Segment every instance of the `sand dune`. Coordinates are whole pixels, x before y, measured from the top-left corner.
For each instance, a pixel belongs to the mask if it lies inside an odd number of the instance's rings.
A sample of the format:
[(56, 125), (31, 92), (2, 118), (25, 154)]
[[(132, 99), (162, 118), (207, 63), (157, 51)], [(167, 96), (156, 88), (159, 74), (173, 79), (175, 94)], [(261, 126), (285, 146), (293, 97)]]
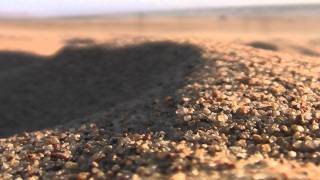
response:
[(315, 179), (319, 178), (320, 148), (319, 122), (320, 118), (320, 104), (319, 17), (281, 17), (231, 16), (159, 17), (127, 18), (115, 18), (95, 17), (83, 19), (5, 20), (0, 21), (0, 179), (136, 179)]
[(258, 179), (279, 178), (315, 178), (320, 173), (316, 170), (319, 159), (317, 151), (320, 144), (318, 138), (319, 102), (319, 83), (318, 79), (320, 63), (314, 59), (305, 57), (298, 59), (285, 53), (262, 50), (236, 44), (197, 40), (185, 44), (179, 40), (163, 41), (119, 42), (112, 46), (98, 45), (83, 47), (68, 46), (52, 57), (43, 59), (44, 63), (38, 66), (31, 66), (15, 74), (0, 78), (0, 84), (7, 84), (1, 88), (1, 126), (3, 135), (31, 130), (40, 129), (29, 133), (24, 132), (1, 140), (2, 178), (37, 176), (45, 178), (59, 177), (85, 179), (89, 177), (102, 178), (165, 178), (182, 179), (211, 178), (215, 179), (223, 177), (227, 179), (250, 177)]

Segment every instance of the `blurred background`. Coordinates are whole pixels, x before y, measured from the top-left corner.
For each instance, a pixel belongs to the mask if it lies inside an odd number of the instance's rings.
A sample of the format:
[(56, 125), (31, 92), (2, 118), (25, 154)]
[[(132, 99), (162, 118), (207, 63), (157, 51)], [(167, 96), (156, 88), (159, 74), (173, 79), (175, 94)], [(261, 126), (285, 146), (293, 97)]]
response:
[(70, 42), (84, 43), (102, 42), (127, 36), (150, 36), (159, 38), (164, 37), (202, 38), (220, 41), (229, 41), (247, 44), (257, 47), (276, 51), (276, 50), (313, 56), (320, 56), (320, 50), (320, 0), (241, 0), (217, 1), (204, 0), (200, 1), (192, 0), (155, 0), (151, 1), (143, 0), (124, 0), (120, 1), (100, 0), (80, 0), (76, 1), (70, 0), (61, 1), (51, 0), (44, 0), (40, 1), (34, 0), (1, 0), (0, 5), (0, 50), (18, 50), (31, 52), (43, 55), (51, 55)]

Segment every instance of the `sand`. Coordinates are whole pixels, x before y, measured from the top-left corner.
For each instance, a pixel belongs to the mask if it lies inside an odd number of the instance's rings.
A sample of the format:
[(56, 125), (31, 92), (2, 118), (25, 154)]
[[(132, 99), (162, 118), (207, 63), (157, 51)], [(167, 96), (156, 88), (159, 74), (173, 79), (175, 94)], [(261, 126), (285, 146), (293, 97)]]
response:
[[(92, 22), (90, 27), (86, 22), (67, 23), (63, 21), (27, 22), (2, 22), (0, 33), (2, 39), (0, 57), (0, 99), (2, 103), (0, 107), (0, 179), (7, 179), (90, 179), (142, 179), (146, 178), (165, 179), (316, 179), (320, 173), (318, 165), (320, 161), (320, 138), (319, 134), (320, 104), (319, 84), (320, 66), (316, 30), (305, 33), (299, 27), (285, 34), (286, 30), (295, 27), (298, 23), (281, 24), (280, 29), (276, 28), (267, 32), (259, 30), (260, 26), (247, 33), (240, 25), (242, 21), (232, 21), (225, 23), (226, 27), (237, 27), (238, 31), (225, 32), (221, 30), (209, 31), (210, 25), (201, 27), (207, 19), (197, 20), (197, 28), (177, 33), (177, 27), (169, 26), (174, 20), (145, 22), (143, 29), (131, 25), (129, 20), (119, 24)], [(158, 29), (164, 24), (173, 29)], [(182, 27), (191, 27), (180, 20)], [(212, 23), (221, 26), (221, 22)], [(310, 23), (310, 27), (318, 26)], [(153, 28), (158, 30), (150, 33)], [(122, 26), (132, 27), (127, 29)]]

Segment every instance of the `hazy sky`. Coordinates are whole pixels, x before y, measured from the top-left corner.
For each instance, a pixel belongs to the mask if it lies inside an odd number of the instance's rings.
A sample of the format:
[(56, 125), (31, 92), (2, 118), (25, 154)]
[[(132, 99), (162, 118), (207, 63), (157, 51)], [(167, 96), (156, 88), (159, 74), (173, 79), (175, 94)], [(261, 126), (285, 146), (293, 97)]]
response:
[(246, 5), (280, 4), (311, 3), (320, 3), (320, 0), (0, 0), (0, 14), (5, 15), (13, 15), (17, 14), (20, 15), (47, 16), (64, 15), (87, 14), (110, 13), (121, 12), (136, 11), (147, 10), (170, 9), (182, 8), (201, 7), (233, 6)]

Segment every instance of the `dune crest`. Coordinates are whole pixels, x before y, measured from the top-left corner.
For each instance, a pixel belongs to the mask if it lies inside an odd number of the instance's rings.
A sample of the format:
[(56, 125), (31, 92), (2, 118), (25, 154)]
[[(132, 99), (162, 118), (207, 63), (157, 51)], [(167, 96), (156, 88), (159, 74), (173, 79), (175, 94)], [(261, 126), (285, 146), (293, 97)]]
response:
[[(100, 178), (170, 178), (179, 179), (192, 178), (243, 178), (249, 176), (257, 179), (284, 178), (315, 178), (319, 175), (316, 164), (320, 162), (320, 157), (317, 151), (320, 147), (318, 122), (320, 117), (319, 70), (320, 63), (309, 57), (296, 58), (284, 53), (261, 50), (237, 44), (197, 40), (185, 43), (173, 41), (148, 42), (118, 47), (103, 47), (99, 46), (81, 47), (67, 47), (38, 67), (30, 67), (10, 77), (0, 78), (0, 83), (7, 84), (0, 92), (0, 98), (7, 106), (1, 106), (6, 118), (22, 131), (35, 128), (40, 130), (0, 139), (0, 147), (2, 162), (1, 177), (11, 177), (20, 175), (24, 177), (37, 175), (45, 178), (60, 177), (85, 179), (89, 177)], [(39, 119), (51, 122), (53, 127), (40, 125)], [(16, 114), (9, 111), (20, 107), (23, 114)], [(16, 96), (4, 96), (12, 91)], [(27, 126), (31, 122), (39, 127)], [(19, 148), (23, 153), (11, 150)], [(15, 87), (13, 80), (20, 85)], [(13, 120), (19, 117), (24, 121)]]

